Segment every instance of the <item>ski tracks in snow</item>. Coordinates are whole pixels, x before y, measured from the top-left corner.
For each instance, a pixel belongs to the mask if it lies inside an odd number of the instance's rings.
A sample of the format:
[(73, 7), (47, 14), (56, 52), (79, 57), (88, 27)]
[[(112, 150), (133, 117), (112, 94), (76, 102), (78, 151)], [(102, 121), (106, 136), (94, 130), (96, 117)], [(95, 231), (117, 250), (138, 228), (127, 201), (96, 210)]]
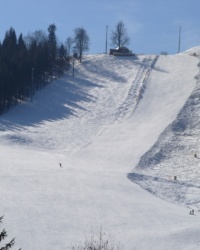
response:
[(151, 56), (148, 58), (144, 58), (140, 64), (138, 64), (138, 69), (134, 79), (125, 99), (121, 105), (117, 110), (117, 111), (115, 115), (116, 122), (121, 122), (129, 118), (129, 116), (133, 113), (137, 106), (137, 105), (142, 98), (145, 90), (148, 78), (158, 58), (158, 56)]
[[(92, 97), (93, 101), (85, 103), (81, 102), (78, 104), (84, 109), (80, 110), (77, 110), (77, 117), (71, 117), (66, 124), (65, 133), (62, 133), (62, 139), (67, 142), (65, 145), (61, 144), (65, 151), (77, 152), (81, 148), (86, 146), (92, 142), (96, 136), (98, 136), (110, 125), (122, 122), (130, 117), (142, 97), (147, 81), (149, 75), (157, 59), (157, 56), (153, 55), (126, 58), (121, 58), (104, 55), (100, 55), (98, 56), (88, 56), (82, 64), (77, 65), (76, 70), (76, 78), (74, 79), (70, 78), (69, 81), (75, 81), (88, 95)], [(84, 82), (88, 84), (83, 85)]]
[[(147, 81), (153, 67), (157, 59), (156, 55), (142, 55), (135, 57), (117, 57), (105, 55), (91, 55), (84, 58), (82, 64), (76, 63), (75, 68), (75, 77), (72, 77), (70, 74), (52, 84), (56, 85), (56, 97), (54, 94), (54, 103), (61, 103), (64, 115), (65, 108), (70, 110), (71, 114), (69, 117), (61, 116), (57, 119), (56, 117), (59, 111), (54, 105), (44, 105), (43, 95), (50, 95), (52, 92), (51, 86), (44, 89), (42, 96), (40, 93), (35, 95), (33, 104), (37, 103), (37, 105), (44, 108), (40, 110), (42, 117), (46, 117), (50, 110), (53, 115), (55, 112), (55, 120), (52, 115), (51, 119), (43, 120), (39, 123), (31, 125), (27, 120), (24, 126), (23, 123), (15, 129), (8, 129), (2, 133), (4, 139), (14, 143), (37, 148), (46, 148), (54, 150), (63, 150), (66, 152), (76, 152), (81, 148), (92, 142), (94, 138), (100, 134), (110, 125), (123, 122), (131, 116), (141, 99), (146, 87)], [(25, 108), (21, 107), (18, 120), (22, 120), (23, 117), (27, 117), (27, 112)], [(6, 113), (5, 118), (12, 124), (12, 116)], [(22, 118), (19, 117), (21, 114)]]
[[(197, 69), (196, 64), (196, 59), (192, 57), (187, 57), (180, 55), (176, 58), (183, 65), (173, 78), (177, 79), (182, 76), (182, 80), (179, 82), (180, 86), (176, 91), (178, 92), (186, 86), (190, 88), (183, 91), (181, 98), (185, 94), (183, 106), (180, 105), (174, 120), (172, 120), (160, 135), (158, 139), (146, 153), (141, 157), (136, 169), (137, 173), (127, 175), (133, 181), (156, 196), (168, 201), (183, 205), (199, 210), (200, 208), (200, 199), (199, 195), (200, 187), (199, 183), (200, 177), (200, 162), (198, 154), (200, 149), (199, 142), (199, 109), (200, 105), (199, 100), (199, 94), (200, 90), (199, 85), (200, 81), (195, 82)], [(168, 71), (172, 74), (174, 70), (168, 66)], [(159, 78), (157, 76), (155, 80), (159, 82)], [(175, 105), (176, 98), (172, 100)], [(187, 62), (191, 60), (190, 64)], [(196, 157), (193, 155), (197, 153)], [(178, 85), (177, 80), (176, 83)]]

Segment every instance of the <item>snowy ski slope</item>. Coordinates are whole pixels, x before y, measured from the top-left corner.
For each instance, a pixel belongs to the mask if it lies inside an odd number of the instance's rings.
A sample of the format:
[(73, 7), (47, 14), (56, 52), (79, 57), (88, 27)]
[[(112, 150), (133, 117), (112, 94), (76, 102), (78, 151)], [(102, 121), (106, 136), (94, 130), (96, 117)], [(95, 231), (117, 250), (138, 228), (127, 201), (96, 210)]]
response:
[[(172, 120), (174, 121), (168, 125), (160, 136), (158, 141), (153, 145), (151, 149), (143, 155), (137, 167), (138, 173), (130, 174), (130, 178), (140, 185), (144, 188), (149, 190), (156, 195), (167, 200), (181, 205), (185, 205), (198, 211), (200, 211), (200, 198), (199, 194), (200, 182), (199, 184), (200, 174), (199, 166), (200, 168), (199, 156), (198, 154), (200, 150), (199, 143), (199, 104), (200, 106), (199, 98), (200, 92), (199, 85), (200, 83), (199, 72), (195, 75), (196, 83), (195, 88), (183, 106), (179, 113), (177, 118)], [(199, 56), (199, 47), (187, 51), (187, 54), (192, 55), (195, 53)], [(173, 181), (174, 177), (176, 177), (177, 181)], [(196, 153), (197, 157), (194, 157)], [(190, 70), (188, 66), (188, 71)]]
[[(200, 246), (199, 236), (200, 232), (198, 206), (195, 207), (195, 216), (188, 215), (194, 201), (199, 199), (197, 175), (193, 184), (188, 174), (187, 165), (198, 164), (198, 159), (194, 159), (193, 152), (198, 153), (198, 106), (198, 76), (198, 57), (191, 55), (195, 52), (200, 53), (197, 48), (186, 53), (166, 56), (142, 55), (135, 57), (114, 57), (107, 55), (94, 55), (86, 56), (81, 65), (77, 62), (75, 66), (75, 77), (72, 77), (70, 72), (35, 95), (32, 103), (28, 101), (16, 107), (0, 117), (0, 181), (1, 185), (0, 194), (1, 199), (0, 214), (5, 215), (4, 225), (10, 236), (16, 237), (16, 246), (25, 249), (69, 249), (73, 245), (78, 245), (92, 229), (97, 232), (101, 226), (106, 233), (111, 234), (114, 241), (121, 244), (122, 249), (186, 250), (190, 249), (197, 250)], [(185, 184), (185, 176), (190, 180), (187, 197), (181, 189)], [(183, 122), (189, 118), (189, 122), (183, 131), (179, 131)], [(186, 150), (190, 156), (181, 161), (181, 154), (186, 155)], [(186, 163), (180, 171), (174, 170), (174, 166), (182, 166)], [(178, 176), (177, 182), (171, 179), (174, 175)], [(194, 110), (195, 117), (192, 123), (191, 116)], [(183, 169), (186, 174), (178, 178)], [(178, 182), (180, 188), (173, 191)], [(189, 109), (192, 100), (193, 108)], [(180, 140), (185, 147), (180, 146)], [(58, 164), (62, 162), (62, 169)], [(200, 173), (196, 171), (192, 175)], [(192, 149), (195, 144), (196, 150)]]

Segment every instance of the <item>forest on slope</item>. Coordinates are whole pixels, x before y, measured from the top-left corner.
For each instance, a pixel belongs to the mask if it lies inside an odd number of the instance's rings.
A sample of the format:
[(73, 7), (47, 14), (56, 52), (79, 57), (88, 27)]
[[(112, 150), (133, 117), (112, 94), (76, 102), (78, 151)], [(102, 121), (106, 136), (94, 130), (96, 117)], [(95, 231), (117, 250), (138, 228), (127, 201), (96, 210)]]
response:
[(52, 23), (48, 28), (48, 35), (44, 32), (40, 30), (28, 35), (24, 38), (21, 33), (18, 38), (15, 31), (12, 27), (7, 31), (3, 40), (0, 44), (0, 114), (1, 114), (7, 111), (14, 105), (27, 99), (32, 97), (36, 91), (40, 89), (45, 85), (50, 82), (52, 76), (60, 76), (69, 65), (69, 56), (67, 56), (67, 52), (63, 44), (58, 45), (56, 34), (56, 26)]

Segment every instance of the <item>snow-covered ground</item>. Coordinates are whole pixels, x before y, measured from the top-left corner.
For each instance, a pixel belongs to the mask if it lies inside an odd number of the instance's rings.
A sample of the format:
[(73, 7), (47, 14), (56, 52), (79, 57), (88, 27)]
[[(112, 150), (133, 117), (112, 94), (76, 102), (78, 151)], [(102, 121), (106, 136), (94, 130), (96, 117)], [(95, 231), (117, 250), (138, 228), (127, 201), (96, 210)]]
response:
[[(200, 196), (199, 190), (200, 178), (198, 153), (200, 149), (199, 142), (198, 108), (200, 104), (199, 96), (198, 65), (199, 47), (182, 54), (165, 56), (143, 55), (135, 57), (115, 57), (107, 55), (96, 55), (86, 56), (82, 64), (75, 63), (75, 77), (72, 77), (70, 72), (63, 78), (54, 82), (35, 95), (32, 103), (28, 101), (14, 108), (0, 117), (0, 194), (1, 200), (0, 215), (5, 215), (4, 224), (10, 236), (16, 237), (16, 246), (25, 249), (70, 249), (70, 245), (79, 245), (92, 230), (97, 231), (102, 227), (105, 232), (112, 235), (112, 239), (117, 243), (120, 242), (122, 249), (187, 250), (200, 248), (199, 206)], [(195, 208), (195, 216), (188, 215), (190, 208)], [(172, 179), (177, 175), (177, 181)]]

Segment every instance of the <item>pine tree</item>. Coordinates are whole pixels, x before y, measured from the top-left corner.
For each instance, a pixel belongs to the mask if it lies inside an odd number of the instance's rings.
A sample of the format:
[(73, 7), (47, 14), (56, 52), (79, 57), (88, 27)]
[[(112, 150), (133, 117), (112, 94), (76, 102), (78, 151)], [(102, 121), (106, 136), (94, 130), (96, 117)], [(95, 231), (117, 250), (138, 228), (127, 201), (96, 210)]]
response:
[(65, 47), (62, 43), (58, 49), (58, 56), (56, 64), (57, 64), (58, 69), (57, 71), (58, 75), (64, 74), (63, 73), (66, 66), (66, 69), (68, 64), (67, 59), (67, 52)]
[[(8, 236), (6, 231), (4, 228), (0, 233), (0, 250), (8, 250), (14, 246), (15, 242), (15, 238), (14, 238), (9, 242), (5, 244), (2, 245), (2, 241)], [(3, 218), (5, 216), (0, 217), (0, 223), (2, 223)]]
[(56, 26), (55, 24), (51, 24), (50, 26), (49, 24), (48, 31), (49, 33), (48, 37), (48, 41), (49, 55), (49, 60), (51, 64), (51, 66), (50, 70), (51, 72), (53, 68), (56, 60), (57, 45), (56, 34), (55, 35), (56, 30)]

